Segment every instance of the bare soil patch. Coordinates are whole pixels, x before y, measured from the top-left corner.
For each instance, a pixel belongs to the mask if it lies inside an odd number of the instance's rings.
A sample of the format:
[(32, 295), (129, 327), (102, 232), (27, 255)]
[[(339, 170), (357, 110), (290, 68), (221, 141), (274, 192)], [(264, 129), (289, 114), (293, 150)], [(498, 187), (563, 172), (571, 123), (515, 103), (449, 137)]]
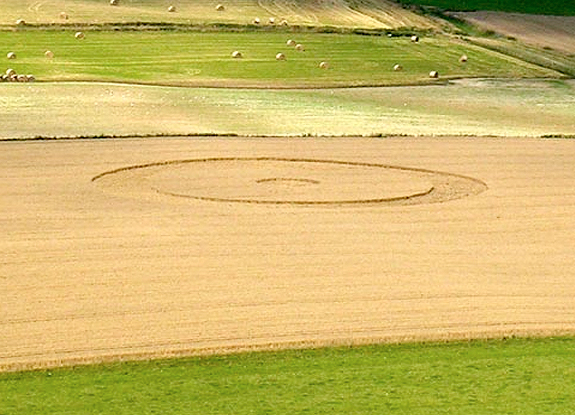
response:
[(526, 43), (542, 47), (549, 47), (558, 51), (571, 54), (575, 54), (575, 16), (528, 15), (516, 13), (507, 13), (499, 12), (482, 11), (478, 12), (458, 12), (456, 15), (484, 29), (493, 31), (507, 36), (511, 36)]
[[(283, 138), (235, 138), (84, 140), (53, 142), (2, 142), (0, 156), (0, 214), (2, 260), (0, 264), (0, 369), (7, 370), (106, 360), (304, 346), (426, 339), (453, 339), (525, 334), (575, 333), (575, 258), (572, 254), (572, 231), (575, 227), (574, 140), (403, 137), (386, 139), (350, 138), (295, 139)], [(239, 203), (147, 194), (142, 198), (142, 189), (151, 184), (194, 194), (198, 185), (197, 170), (172, 170), (136, 169), (126, 192), (109, 191), (93, 178), (105, 172), (168, 161), (218, 158), (243, 160), (255, 158), (348, 161), (354, 170), (360, 163), (419, 169), (478, 179), (488, 187), (484, 192), (450, 201), (412, 205), (312, 205)], [(278, 196), (303, 195), (326, 180), (310, 163), (288, 173), (255, 175), (246, 190), (271, 187)], [(207, 189), (231, 193), (248, 162), (230, 174), (217, 165), (223, 173)], [(400, 184), (396, 171), (374, 168), (359, 172), (367, 191), (380, 184), (386, 173)], [(417, 177), (405, 188), (418, 190), (425, 181)]]

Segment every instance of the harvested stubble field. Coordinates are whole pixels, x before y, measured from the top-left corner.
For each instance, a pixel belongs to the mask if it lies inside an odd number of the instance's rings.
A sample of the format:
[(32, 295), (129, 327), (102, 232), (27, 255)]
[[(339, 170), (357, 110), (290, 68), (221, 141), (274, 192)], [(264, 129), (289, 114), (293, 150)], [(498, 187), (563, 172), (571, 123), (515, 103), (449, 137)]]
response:
[[(120, 0), (118, 7), (110, 7), (107, 0), (24, 0), (16, 2), (7, 2), (1, 6), (0, 25), (13, 25), (19, 18), (30, 24), (78, 24), (156, 22), (187, 24), (252, 24), (256, 17), (260, 18), (262, 25), (269, 25), (269, 17), (275, 18), (275, 25), (280, 27), (283, 19), (290, 25), (335, 26), (378, 28), (416, 27), (423, 28), (440, 28), (440, 23), (402, 8), (394, 2), (386, 0), (333, 0), (329, 2), (312, 2), (304, 0), (244, 0), (222, 1), (225, 6), (225, 11), (216, 11), (217, 2), (209, 0), (179, 0), (171, 2), (164, 0)], [(168, 7), (171, 3), (177, 8), (173, 13), (168, 12)], [(64, 21), (60, 15), (63, 11), (67, 17)]]
[[(155, 357), (240, 350), (424, 339), (452, 339), (520, 334), (541, 335), (575, 332), (572, 237), (575, 221), (574, 169), (575, 141), (563, 139), (467, 138), (233, 138), (84, 140), (53, 142), (3, 142), (0, 154), (0, 209), (1, 241), (0, 290), (3, 294), (0, 318), (0, 371), (123, 358)], [(445, 198), (420, 199), (443, 186)]]

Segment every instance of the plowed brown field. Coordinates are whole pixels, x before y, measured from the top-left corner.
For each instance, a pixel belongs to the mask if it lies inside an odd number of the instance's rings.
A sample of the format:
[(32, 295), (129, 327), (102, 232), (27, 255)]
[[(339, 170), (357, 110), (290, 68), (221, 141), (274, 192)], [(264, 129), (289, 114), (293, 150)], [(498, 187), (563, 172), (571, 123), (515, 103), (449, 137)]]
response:
[(152, 357), (237, 350), (421, 339), (446, 339), (525, 334), (575, 333), (575, 167), (575, 140), (492, 138), (420, 138), (355, 138), (235, 138), (83, 140), (0, 143), (0, 253), (0, 370), (127, 358)]
[(508, 13), (484, 11), (478, 12), (459, 12), (455, 14), (460, 17), (487, 30), (491, 30), (508, 36), (512, 36), (520, 40), (533, 45), (541, 47), (550, 47), (559, 51), (570, 54), (575, 54), (575, 16), (528, 15), (517, 13)]

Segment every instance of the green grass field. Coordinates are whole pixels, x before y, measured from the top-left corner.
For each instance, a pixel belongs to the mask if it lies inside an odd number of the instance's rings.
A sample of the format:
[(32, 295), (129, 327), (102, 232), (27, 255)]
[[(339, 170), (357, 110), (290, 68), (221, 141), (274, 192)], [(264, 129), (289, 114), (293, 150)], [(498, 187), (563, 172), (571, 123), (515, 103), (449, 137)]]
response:
[[(19, 73), (34, 74), (39, 81), (53, 81), (70, 80), (127, 82), (185, 86), (327, 87), (331, 86), (388, 85), (414, 84), (429, 82), (428, 73), (433, 70), (438, 71), (442, 78), (477, 77), (555, 77), (558, 73), (487, 49), (443, 36), (424, 37), (417, 43), (410, 42), (409, 37), (363, 36), (349, 34), (279, 33), (126, 32), (90, 31), (83, 40), (74, 39), (74, 31), (51, 31), (26, 30), (14, 32), (0, 32), (0, 56), (4, 56), (4, 66), (13, 68)], [(299, 52), (285, 43), (291, 38), (304, 45), (305, 51)], [(243, 59), (233, 59), (231, 55), (236, 49), (244, 55)], [(318, 67), (321, 61), (328, 61), (331, 69), (323, 70)], [(274, 58), (279, 51), (286, 55), (286, 61), (278, 61)], [(16, 52), (17, 58), (11, 61), (5, 58), (8, 52)], [(469, 58), (466, 64), (459, 63), (459, 57), (465, 53)], [(397, 73), (393, 70), (394, 64), (401, 64), (405, 70)], [(48, 49), (54, 53), (54, 59), (48, 59), (44, 54)]]
[(434, 6), (445, 10), (460, 11), (470, 11), (483, 10), (537, 14), (560, 15), (570, 16), (575, 15), (575, 3), (571, 0), (560, 0), (539, 2), (527, 0), (398, 0), (404, 4), (414, 4), (428, 6)]
[(125, 363), (30, 372), (0, 374), (0, 415), (78, 414), (228, 414), (378, 414), (391, 413), (421, 415), (436, 414), (572, 414), (575, 403), (575, 340), (571, 338), (551, 338), (547, 339), (517, 339), (467, 342), (462, 343), (389, 345), (245, 354), (134, 363)]

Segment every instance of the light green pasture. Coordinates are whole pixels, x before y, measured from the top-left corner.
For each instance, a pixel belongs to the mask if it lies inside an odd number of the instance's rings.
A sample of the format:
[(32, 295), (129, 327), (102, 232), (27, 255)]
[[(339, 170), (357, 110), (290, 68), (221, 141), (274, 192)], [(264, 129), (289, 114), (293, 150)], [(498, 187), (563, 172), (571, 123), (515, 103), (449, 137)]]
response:
[[(10, 67), (20, 73), (34, 74), (39, 81), (104, 81), (193, 86), (305, 87), (397, 85), (429, 83), (429, 71), (439, 71), (440, 79), (466, 77), (555, 77), (558, 73), (478, 46), (441, 36), (422, 38), (419, 43), (412, 43), (408, 37), (362, 36), (347, 34), (281, 33), (119, 32), (107, 31), (88, 31), (84, 40), (75, 39), (73, 31), (48, 31), (25, 30), (13, 32), (0, 32), (0, 57), (4, 62), (0, 72)], [(285, 43), (290, 38), (303, 45), (306, 51), (299, 52)], [(318, 65), (323, 61), (330, 63), (330, 70), (321, 70)], [(243, 59), (234, 59), (230, 56), (237, 50), (243, 54)], [(280, 52), (285, 54), (286, 61), (276, 61), (275, 56)], [(458, 59), (464, 54), (468, 56), (468, 63), (462, 64)], [(8, 52), (14, 52), (18, 58), (11, 60), (6, 58)], [(395, 64), (403, 65), (403, 71), (397, 72), (393, 70)], [(44, 55), (48, 49), (55, 54), (51, 60)]]
[(382, 134), (534, 136), (553, 134), (575, 135), (575, 82), (562, 80), (516, 81), (492, 80), (464, 80), (445, 85), (410, 87), (361, 88), (344, 88), (311, 90), (286, 90), (189, 88), (93, 83), (0, 84), (0, 138), (57, 137), (164, 134), (173, 135), (204, 134), (275, 135), (374, 135)]

